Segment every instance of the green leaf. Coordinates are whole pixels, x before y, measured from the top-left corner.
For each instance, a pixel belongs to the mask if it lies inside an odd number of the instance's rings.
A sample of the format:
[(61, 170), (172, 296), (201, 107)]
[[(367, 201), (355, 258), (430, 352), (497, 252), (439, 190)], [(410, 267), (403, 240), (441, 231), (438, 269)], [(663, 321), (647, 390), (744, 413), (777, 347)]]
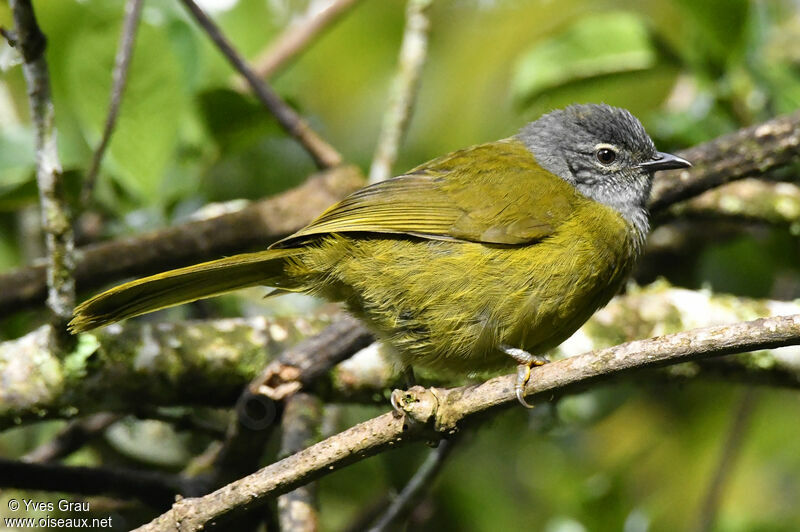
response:
[[(174, 154), (181, 120), (186, 107), (186, 96), (180, 78), (181, 68), (172, 50), (164, 28), (147, 25), (143, 20), (140, 28), (116, 127), (103, 165), (128, 192), (148, 202), (157, 201), (167, 166)], [(107, 25), (100, 27), (94, 25), (75, 37), (67, 54), (66, 61), (68, 91), (85, 135), (93, 147), (99, 143), (108, 110), (112, 72), (119, 34), (118, 25)]]
[(655, 66), (657, 55), (649, 37), (646, 25), (637, 15), (625, 12), (613, 12), (600, 15), (593, 15), (582, 18), (558, 34), (537, 44), (521, 57), (515, 69), (512, 88), (515, 98), (522, 100), (533, 98), (546, 90), (577, 81), (605, 75), (645, 70)]

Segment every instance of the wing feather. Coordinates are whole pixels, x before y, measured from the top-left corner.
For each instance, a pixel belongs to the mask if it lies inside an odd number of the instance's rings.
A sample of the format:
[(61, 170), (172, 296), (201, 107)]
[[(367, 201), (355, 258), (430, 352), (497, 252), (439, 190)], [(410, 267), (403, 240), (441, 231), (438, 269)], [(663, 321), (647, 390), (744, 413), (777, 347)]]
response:
[(576, 193), (569, 184), (538, 166), (533, 157), (518, 140), (510, 139), (461, 150), (430, 162), (403, 175), (360, 189), (326, 211), (305, 228), (277, 243), (272, 247), (294, 247), (315, 236), (331, 233), (364, 232), (405, 234), (424, 238), (468, 241), (507, 245), (526, 245), (546, 237), (571, 214)]

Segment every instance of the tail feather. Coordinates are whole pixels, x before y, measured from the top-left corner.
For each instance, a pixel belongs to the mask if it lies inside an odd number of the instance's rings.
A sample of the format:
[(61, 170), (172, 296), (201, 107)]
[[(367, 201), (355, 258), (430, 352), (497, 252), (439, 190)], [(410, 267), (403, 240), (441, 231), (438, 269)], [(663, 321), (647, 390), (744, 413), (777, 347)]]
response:
[(297, 253), (298, 249), (278, 249), (238, 255), (174, 270), (129, 282), (108, 290), (84, 302), (75, 309), (69, 328), (74, 334), (152, 311), (217, 295), (245, 287), (263, 285), (287, 288), (284, 276), (284, 259)]

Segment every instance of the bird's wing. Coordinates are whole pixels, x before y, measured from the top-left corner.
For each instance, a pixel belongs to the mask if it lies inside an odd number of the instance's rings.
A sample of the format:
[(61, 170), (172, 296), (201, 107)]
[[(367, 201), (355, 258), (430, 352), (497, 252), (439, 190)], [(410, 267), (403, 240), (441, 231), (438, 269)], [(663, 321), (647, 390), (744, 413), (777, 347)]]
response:
[(468, 241), (504, 245), (524, 245), (545, 238), (573, 212), (576, 193), (569, 184), (538, 166), (530, 152), (517, 140), (509, 139), (461, 150), (427, 163), (404, 175), (362, 188), (330, 208), (309, 225), (278, 243), (273, 247), (293, 247), (313, 236), (331, 233), (362, 232), (405, 234), (424, 238)]

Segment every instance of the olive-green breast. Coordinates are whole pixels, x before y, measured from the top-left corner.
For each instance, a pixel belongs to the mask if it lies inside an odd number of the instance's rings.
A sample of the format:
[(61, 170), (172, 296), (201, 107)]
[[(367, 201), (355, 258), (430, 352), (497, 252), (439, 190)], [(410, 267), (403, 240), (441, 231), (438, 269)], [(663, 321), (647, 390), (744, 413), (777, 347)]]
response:
[(496, 348), (503, 343), (538, 353), (559, 344), (614, 295), (629, 272), (637, 255), (631, 227), (615, 210), (581, 196), (571, 185), (539, 167), (530, 153), (515, 139), (465, 149), (428, 163), (400, 177), (365, 188), (336, 205), (304, 229), (280, 243), (279, 247), (304, 247), (305, 252), (292, 259), (287, 274), (301, 281), (303, 289), (345, 302), (352, 311), (367, 321), (411, 365), (462, 372), (485, 370), (513, 363)]

